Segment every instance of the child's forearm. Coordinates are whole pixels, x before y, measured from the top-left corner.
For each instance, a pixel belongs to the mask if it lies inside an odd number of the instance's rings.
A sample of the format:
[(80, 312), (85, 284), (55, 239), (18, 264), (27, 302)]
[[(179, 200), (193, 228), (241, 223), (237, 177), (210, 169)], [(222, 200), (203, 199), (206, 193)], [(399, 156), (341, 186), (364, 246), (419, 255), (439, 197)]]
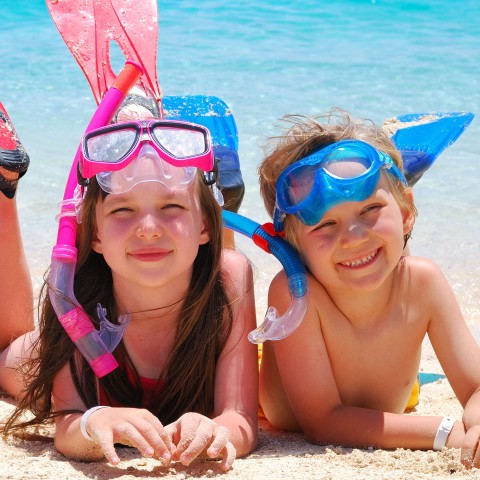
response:
[(103, 453), (99, 446), (94, 442), (88, 440), (81, 435), (80, 426), (81, 414), (70, 414), (56, 420), (55, 439), (55, 447), (59, 452), (69, 458), (85, 461), (97, 461), (104, 457)]
[(216, 423), (225, 427), (230, 431), (231, 436), (230, 441), (235, 447), (237, 455), (237, 458), (242, 457), (250, 453), (256, 447), (258, 439), (258, 420), (256, 414), (253, 418), (245, 414), (241, 414), (236, 411), (227, 411), (212, 419), (216, 422)]
[(396, 414), (355, 407), (338, 407), (330, 415), (316, 425), (310, 425), (308, 429), (304, 429), (306, 435), (313, 443), (324, 444), (332, 444), (356, 447), (366, 447), (370, 446), (390, 449), (395, 448), (402, 448), (426, 450), (433, 448), (434, 439), (442, 417), (431, 417)]

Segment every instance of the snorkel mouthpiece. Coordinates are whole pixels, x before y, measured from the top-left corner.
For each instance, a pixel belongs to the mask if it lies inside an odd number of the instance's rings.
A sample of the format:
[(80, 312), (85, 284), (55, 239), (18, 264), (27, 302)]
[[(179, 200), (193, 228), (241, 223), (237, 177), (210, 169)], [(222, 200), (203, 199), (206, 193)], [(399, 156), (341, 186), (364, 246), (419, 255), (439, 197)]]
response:
[(292, 301), (287, 311), (281, 317), (276, 308), (272, 306), (268, 307), (263, 323), (257, 328), (249, 333), (248, 338), (251, 343), (258, 344), (265, 342), (267, 340), (280, 340), (287, 337), (298, 328), (302, 321), (306, 312), (308, 304), (308, 299), (307, 295), (300, 297), (295, 297), (293, 294), (291, 297)]
[(58, 318), (60, 322), (75, 345), (90, 365), (96, 376), (100, 378), (114, 370), (118, 365), (115, 359), (101, 339), (97, 331), (82, 308), (78, 307)]

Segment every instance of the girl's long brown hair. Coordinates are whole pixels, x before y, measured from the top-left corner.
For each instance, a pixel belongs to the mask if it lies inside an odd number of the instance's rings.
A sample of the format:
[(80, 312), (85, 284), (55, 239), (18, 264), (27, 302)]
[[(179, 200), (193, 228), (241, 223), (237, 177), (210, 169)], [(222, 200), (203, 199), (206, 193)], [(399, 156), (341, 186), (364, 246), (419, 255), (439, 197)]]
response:
[[(222, 233), (221, 211), (210, 190), (199, 177), (198, 186), (201, 209), (208, 224), (210, 241), (200, 247), (194, 263), (190, 286), (182, 305), (182, 310), (171, 350), (164, 365), (163, 375), (166, 385), (153, 411), (164, 424), (170, 423), (187, 411), (194, 411), (209, 416), (213, 413), (215, 377), (217, 361), (231, 331), (233, 316), (221, 273)], [(23, 367), (27, 388), (16, 409), (5, 425), (4, 432), (24, 432), (26, 427), (40, 424), (56, 416), (72, 412), (52, 412), (51, 396), (54, 377), (65, 364), (69, 364), (78, 393), (88, 409), (99, 404), (98, 391), (95, 377), (89, 365), (79, 353), (59, 322), (48, 295), (48, 271), (40, 294), (39, 315), (39, 336), (32, 350), (32, 356)], [(98, 329), (99, 323), (95, 315), (98, 302), (107, 309), (109, 321), (116, 321), (119, 313), (114, 300), (111, 270), (101, 255), (90, 248), (95, 229), (95, 206), (99, 196), (105, 196), (93, 178), (82, 205), (82, 220), (78, 227), (77, 243), (78, 259), (74, 284), (74, 295)], [(112, 402), (123, 406), (138, 407), (142, 405), (143, 393), (138, 375), (122, 342), (114, 352), (120, 364), (131, 370), (136, 381), (134, 386), (127, 377), (125, 368), (118, 368), (99, 380), (101, 388)], [(21, 416), (28, 410), (34, 415), (28, 422)]]

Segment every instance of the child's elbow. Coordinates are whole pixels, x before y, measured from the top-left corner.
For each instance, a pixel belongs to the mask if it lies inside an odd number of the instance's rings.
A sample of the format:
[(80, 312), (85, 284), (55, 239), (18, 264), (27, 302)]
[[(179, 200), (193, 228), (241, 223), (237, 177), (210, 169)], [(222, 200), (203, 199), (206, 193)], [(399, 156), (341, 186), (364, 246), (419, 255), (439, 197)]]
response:
[(338, 425), (334, 418), (329, 414), (326, 415), (322, 417), (317, 416), (314, 421), (313, 419), (304, 425), (302, 429), (307, 441), (314, 444), (321, 445), (327, 445), (336, 444), (338, 439), (335, 433), (337, 430)]
[(247, 424), (240, 428), (240, 434), (241, 440), (233, 443), (236, 443), (235, 447), (237, 451), (237, 457), (240, 458), (245, 456), (253, 452), (256, 448), (258, 444), (258, 417), (254, 418), (247, 417)]
[(89, 445), (82, 442), (75, 444), (70, 441), (65, 436), (56, 434), (54, 440), (54, 444), (57, 451), (69, 459), (90, 462), (97, 461), (103, 458), (103, 454), (93, 442), (89, 442)]
[(322, 431), (318, 429), (314, 429), (316, 430), (308, 431), (304, 431), (304, 433), (306, 440), (310, 443), (318, 445), (328, 445), (333, 443), (329, 437), (328, 432)]

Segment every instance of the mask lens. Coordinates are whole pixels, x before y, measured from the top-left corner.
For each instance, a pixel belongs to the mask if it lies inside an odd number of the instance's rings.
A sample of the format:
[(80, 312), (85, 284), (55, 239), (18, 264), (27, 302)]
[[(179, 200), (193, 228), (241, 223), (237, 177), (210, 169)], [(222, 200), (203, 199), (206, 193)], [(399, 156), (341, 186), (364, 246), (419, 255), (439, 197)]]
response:
[(188, 129), (182, 129), (171, 127), (157, 126), (153, 128), (152, 134), (154, 138), (165, 151), (171, 155), (179, 159), (184, 159), (189, 158), (203, 154), (207, 149), (206, 141), (203, 133), (199, 131)]
[(111, 131), (103, 133), (90, 137), (86, 142), (86, 155), (89, 161), (108, 163), (118, 163), (126, 156), (134, 144), (137, 136), (136, 130), (132, 128), (126, 128), (124, 129)]
[(362, 175), (372, 166), (372, 159), (368, 158), (365, 153), (361, 152), (354, 148), (350, 147), (351, 148), (338, 148), (326, 155), (322, 163), (322, 167), (326, 172), (335, 177), (341, 179), (348, 179), (357, 177)]
[(311, 192), (313, 187), (315, 176), (315, 172), (319, 169), (318, 165), (306, 165), (304, 166), (292, 171), (285, 179), (284, 187), (289, 205), (293, 206), (305, 200)]

